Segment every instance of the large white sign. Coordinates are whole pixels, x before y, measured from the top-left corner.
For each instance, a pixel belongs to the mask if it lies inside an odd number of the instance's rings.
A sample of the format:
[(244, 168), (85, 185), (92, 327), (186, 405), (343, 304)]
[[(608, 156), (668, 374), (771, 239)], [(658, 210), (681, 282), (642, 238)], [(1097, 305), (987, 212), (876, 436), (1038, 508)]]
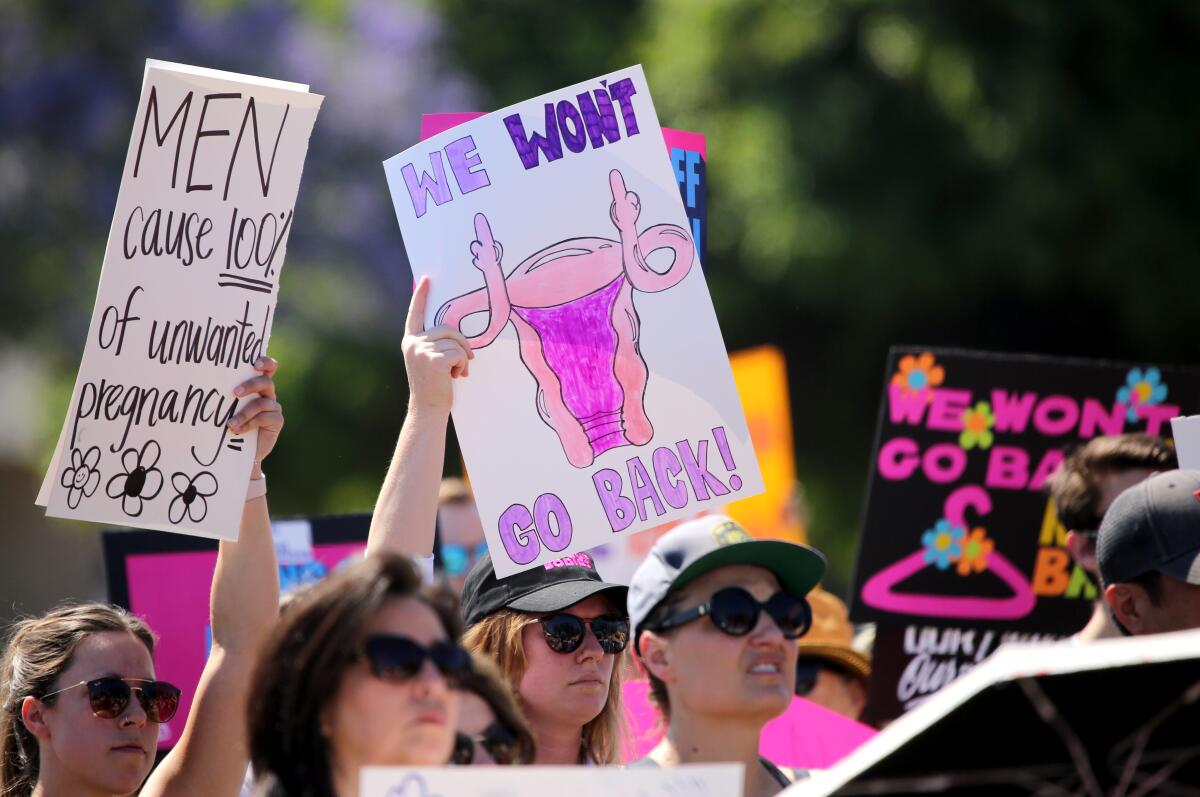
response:
[(689, 765), (667, 769), (599, 767), (592, 768), (527, 766), (511, 767), (449, 767), (414, 769), (396, 768), (364, 768), (360, 780), (360, 797), (524, 797), (569, 792), (572, 797), (613, 797), (617, 795), (636, 795), (640, 797), (740, 797), (743, 793), (743, 766), (739, 764)]
[(288, 235), (310, 134), (322, 100), (303, 85), (148, 60), (83, 358), (57, 449), (38, 499), (49, 515), (236, 539), (257, 437), (232, 435), (225, 424), (239, 409), (233, 387), (255, 374), (251, 364), (267, 350)]
[(475, 351), (470, 377), (455, 384), (454, 421), (498, 576), (505, 576), (635, 532), (763, 491), (762, 481), (711, 301), (643, 72), (633, 67), (536, 98), (454, 127), (388, 160), (384, 165), (412, 269), (432, 277), (426, 327), (444, 323), (461, 329)]

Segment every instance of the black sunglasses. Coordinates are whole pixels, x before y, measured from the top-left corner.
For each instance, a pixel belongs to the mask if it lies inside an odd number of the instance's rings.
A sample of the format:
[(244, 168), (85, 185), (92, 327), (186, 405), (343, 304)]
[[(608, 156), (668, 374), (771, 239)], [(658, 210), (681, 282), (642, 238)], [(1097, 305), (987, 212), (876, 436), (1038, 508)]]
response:
[(728, 587), (715, 592), (708, 602), (668, 618), (655, 625), (653, 630), (664, 631), (684, 625), (707, 615), (718, 629), (731, 636), (743, 636), (749, 633), (757, 626), (761, 611), (766, 611), (786, 638), (795, 640), (807, 632), (811, 624), (811, 610), (805, 598), (783, 591), (777, 592), (765, 602), (759, 602), (745, 589), (738, 587)]
[(797, 661), (795, 684), (795, 694), (799, 696), (807, 696), (814, 690), (824, 663), (820, 659), (812, 658), (803, 658)]
[(172, 719), (178, 708), (181, 690), (168, 682), (145, 679), (124, 679), (116, 677), (103, 677), (89, 681), (83, 681), (42, 696), (43, 701), (69, 690), (83, 686), (87, 687), (90, 706), (94, 716), (105, 719), (113, 719), (121, 716), (129, 705), (133, 693), (137, 694), (138, 701), (150, 722), (163, 723)]
[(459, 732), (455, 734), (455, 744), (450, 763), (454, 765), (471, 765), (475, 759), (475, 746), (477, 742), (497, 765), (507, 765), (520, 763), (518, 759), (518, 736), (510, 729), (498, 721), (488, 726), (483, 733), (473, 737), (467, 734)]
[(414, 678), (420, 671), (426, 658), (430, 659), (452, 687), (458, 688), (464, 678), (470, 674), (472, 669), (469, 654), (462, 648), (448, 642), (436, 642), (425, 648), (408, 637), (392, 635), (372, 635), (364, 642), (364, 653), (373, 674), (382, 680), (392, 682), (403, 682)]
[(556, 653), (567, 654), (576, 651), (583, 643), (587, 627), (591, 628), (593, 634), (606, 654), (616, 654), (624, 651), (628, 643), (630, 630), (628, 618), (617, 615), (606, 615), (586, 620), (567, 613), (559, 613), (545, 616), (537, 620), (542, 626), (543, 633), (548, 647)]

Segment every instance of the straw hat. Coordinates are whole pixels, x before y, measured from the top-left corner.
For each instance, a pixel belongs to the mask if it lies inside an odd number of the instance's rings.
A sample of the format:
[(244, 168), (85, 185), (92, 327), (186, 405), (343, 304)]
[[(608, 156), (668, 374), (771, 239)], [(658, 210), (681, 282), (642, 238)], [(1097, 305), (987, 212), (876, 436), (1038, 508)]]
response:
[(797, 642), (801, 658), (823, 658), (841, 665), (850, 672), (866, 680), (870, 673), (870, 659), (853, 647), (853, 627), (849, 621), (847, 607), (839, 598), (818, 587), (809, 593), (807, 599), (813, 611), (813, 621), (811, 629)]

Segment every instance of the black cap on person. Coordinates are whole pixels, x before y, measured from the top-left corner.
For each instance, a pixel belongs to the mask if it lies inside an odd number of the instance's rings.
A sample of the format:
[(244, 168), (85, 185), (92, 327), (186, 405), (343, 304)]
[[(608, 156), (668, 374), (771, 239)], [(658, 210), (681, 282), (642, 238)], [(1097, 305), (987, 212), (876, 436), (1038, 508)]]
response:
[(596, 569), (593, 558), (585, 552), (581, 552), (547, 562), (503, 579), (496, 578), (490, 553), (480, 557), (468, 573), (463, 587), (462, 612), (465, 624), (468, 628), (503, 608), (521, 612), (542, 613), (560, 611), (593, 595), (602, 594), (609, 598), (620, 613), (625, 615), (628, 587), (603, 581)]

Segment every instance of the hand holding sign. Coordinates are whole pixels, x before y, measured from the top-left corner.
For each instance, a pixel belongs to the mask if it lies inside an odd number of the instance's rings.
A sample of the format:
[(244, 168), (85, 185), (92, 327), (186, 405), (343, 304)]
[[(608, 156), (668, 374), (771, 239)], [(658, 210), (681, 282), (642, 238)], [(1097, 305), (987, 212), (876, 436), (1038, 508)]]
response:
[[(254, 368), (260, 375), (244, 382), (234, 389), (234, 394), (240, 398), (256, 394), (260, 397), (242, 405), (242, 409), (227, 424), (232, 432), (241, 436), (254, 429), (259, 430), (255, 461), (255, 472), (274, 448), (284, 424), (282, 408), (276, 398), (276, 390), (273, 378), (278, 368), (278, 363), (273, 357), (263, 356), (254, 363)], [(252, 478), (258, 477), (258, 473), (252, 472)]]

